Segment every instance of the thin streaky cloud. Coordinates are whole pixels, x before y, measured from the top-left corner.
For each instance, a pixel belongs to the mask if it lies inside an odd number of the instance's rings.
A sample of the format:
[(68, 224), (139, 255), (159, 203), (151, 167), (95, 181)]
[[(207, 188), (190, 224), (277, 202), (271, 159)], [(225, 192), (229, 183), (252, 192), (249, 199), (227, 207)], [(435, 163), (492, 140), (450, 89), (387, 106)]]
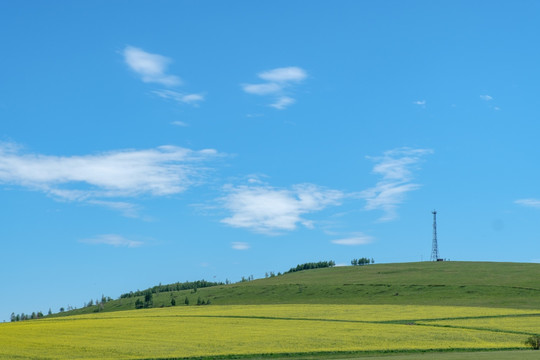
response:
[(519, 199), (514, 201), (514, 203), (522, 206), (536, 208), (540, 208), (540, 199), (528, 198), (524, 199)]
[(271, 82), (283, 83), (292, 82), (298, 82), (302, 81), (307, 78), (307, 74), (305, 70), (299, 67), (285, 67), (283, 68), (278, 68), (262, 72), (258, 74), (258, 77), (264, 80)]
[(375, 239), (371, 236), (366, 235), (361, 233), (359, 233), (355, 235), (350, 237), (337, 239), (330, 241), (333, 243), (338, 245), (353, 246), (364, 245), (372, 243)]
[(480, 95), (480, 98), (485, 101), (489, 101), (493, 100), (493, 97), (489, 95)]
[(95, 237), (91, 238), (83, 239), (79, 240), (79, 242), (93, 245), (107, 245), (117, 247), (124, 247), (133, 248), (142, 246), (144, 243), (140, 241), (131, 240), (124, 237), (120, 235), (114, 234), (105, 234), (103, 235), (99, 235)]
[(250, 246), (248, 243), (244, 242), (232, 242), (231, 245), (232, 248), (236, 250), (247, 250), (251, 247)]
[(188, 104), (197, 106), (200, 102), (204, 101), (204, 94), (186, 94), (175, 91), (169, 90), (156, 90), (151, 92), (160, 97), (165, 99), (169, 99), (174, 101), (180, 103)]
[(303, 69), (299, 67), (284, 67), (264, 71), (257, 74), (259, 78), (266, 81), (265, 83), (249, 84), (243, 84), (241, 85), (244, 92), (255, 95), (262, 96), (268, 96), (274, 98), (273, 102), (269, 106), (279, 110), (283, 110), (296, 102), (296, 101), (291, 94), (296, 86), (307, 78), (307, 72)]
[(323, 188), (312, 184), (294, 185), (291, 189), (279, 189), (264, 185), (236, 186), (229, 185), (224, 188), (226, 195), (219, 200), (224, 208), (232, 215), (220, 221), (230, 226), (240, 228), (245, 228), (256, 232), (268, 234), (277, 234), (284, 231), (296, 230), (299, 224), (309, 228), (313, 227), (313, 222), (302, 217), (306, 214), (318, 211), (332, 205), (338, 205), (344, 196), (342, 192)]
[(376, 163), (372, 171), (383, 178), (374, 186), (360, 193), (360, 196), (366, 200), (365, 210), (382, 210), (385, 214), (378, 220), (383, 221), (389, 221), (397, 218), (397, 208), (405, 199), (408, 192), (418, 189), (420, 185), (412, 182), (413, 178), (413, 170), (417, 169), (420, 163), (426, 155), (433, 153), (431, 149), (422, 149), (400, 148), (384, 152), (383, 156), (377, 157), (367, 157)]
[(275, 103), (268, 105), (271, 107), (281, 110), (285, 109), (296, 102), (295, 99), (291, 98), (292, 97), (282, 96), (284, 97), (280, 97)]
[(422, 106), (426, 105), (426, 100), (417, 100), (419, 101), (414, 101), (413, 104), (417, 105)]
[(242, 85), (243, 89), (246, 93), (258, 95), (265, 95), (278, 93), (282, 90), (282, 86), (278, 84), (274, 83), (264, 83), (260, 84), (246, 84)]
[(124, 60), (131, 70), (138, 74), (143, 82), (154, 83), (158, 83), (165, 86), (176, 86), (181, 84), (182, 82), (178, 76), (167, 74), (167, 67), (172, 61), (171, 59), (162, 55), (149, 53), (139, 48), (131, 46), (126, 46), (123, 51)]
[(113, 210), (118, 211), (124, 215), (122, 216), (133, 218), (139, 218), (140, 216), (139, 212), (140, 208), (138, 205), (132, 203), (120, 201), (93, 200), (89, 200), (88, 203), (92, 205), (96, 205), (105, 207)]

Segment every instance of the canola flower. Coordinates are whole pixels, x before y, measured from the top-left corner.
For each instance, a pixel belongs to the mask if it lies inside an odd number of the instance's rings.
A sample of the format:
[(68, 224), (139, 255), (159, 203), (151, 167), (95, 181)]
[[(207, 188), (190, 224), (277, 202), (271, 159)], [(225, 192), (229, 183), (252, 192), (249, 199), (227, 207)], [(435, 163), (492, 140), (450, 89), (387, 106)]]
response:
[(533, 316), (498, 317), (479, 319), (468, 319), (450, 320), (436, 321), (422, 322), (422, 324), (431, 325), (451, 326), (458, 328), (471, 328), (497, 331), (520, 332), (532, 335), (540, 335), (540, 314)]
[(376, 322), (413, 319), (436, 319), (452, 317), (478, 316), (517, 315), (527, 312), (522, 310), (420, 306), (351, 305), (276, 305), (181, 307), (117, 312), (45, 319), (0, 325), (0, 358), (65, 359), (129, 359), (251, 354), (345, 351), (417, 350), (463, 348), (511, 348), (523, 346), (523, 336), (519, 334), (452, 328), (382, 323)]

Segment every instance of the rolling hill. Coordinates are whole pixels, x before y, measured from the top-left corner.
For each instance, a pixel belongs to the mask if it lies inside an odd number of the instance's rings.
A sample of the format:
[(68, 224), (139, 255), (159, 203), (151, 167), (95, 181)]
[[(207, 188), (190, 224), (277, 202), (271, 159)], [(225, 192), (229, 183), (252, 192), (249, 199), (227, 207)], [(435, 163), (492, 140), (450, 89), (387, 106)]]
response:
[[(171, 306), (171, 300), (175, 298), (176, 306), (184, 306), (186, 296), (192, 306), (200, 299), (215, 305), (262, 304), (373, 304), (406, 305), (433, 305), (499, 307), (527, 309), (540, 309), (540, 264), (525, 263), (463, 262), (418, 262), (325, 268), (302, 271), (252, 281), (188, 290), (153, 293), (153, 308)], [(100, 310), (105, 312), (135, 309), (136, 300), (144, 300), (144, 296), (135, 296), (109, 301)], [(63, 316), (97, 312), (98, 306), (92, 306), (52, 315)]]

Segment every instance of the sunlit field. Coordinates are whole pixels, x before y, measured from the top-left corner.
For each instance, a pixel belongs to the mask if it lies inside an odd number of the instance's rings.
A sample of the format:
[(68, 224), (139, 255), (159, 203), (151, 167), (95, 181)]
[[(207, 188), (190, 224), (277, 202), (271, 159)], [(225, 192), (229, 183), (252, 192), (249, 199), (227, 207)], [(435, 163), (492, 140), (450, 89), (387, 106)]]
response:
[[(534, 323), (540, 311), (487, 308), (375, 305), (294, 305), (211, 306), (176, 307), (85, 315), (0, 324), (0, 358), (5, 359), (149, 359), (260, 354), (408, 351), (462, 349), (508, 349), (523, 348), (526, 334), (537, 333)], [(484, 326), (484, 322), (488, 322), (484, 329), (472, 329)], [(442, 327), (448, 323), (452, 323), (453, 327)]]

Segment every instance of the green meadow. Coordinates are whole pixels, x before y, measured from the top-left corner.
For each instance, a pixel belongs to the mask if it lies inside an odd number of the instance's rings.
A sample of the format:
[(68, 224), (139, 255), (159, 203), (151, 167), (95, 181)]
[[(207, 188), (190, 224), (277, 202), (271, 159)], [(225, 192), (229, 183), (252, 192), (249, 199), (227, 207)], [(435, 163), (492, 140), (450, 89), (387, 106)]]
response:
[[(417, 263), (384, 264), (313, 269), (232, 284), (177, 291), (155, 292), (152, 297), (152, 308), (135, 310), (136, 301), (144, 301), (144, 296), (126, 297), (106, 302), (100, 309), (95, 305), (51, 315), (41, 319), (0, 325), (0, 356), (7, 359), (224, 359), (236, 358), (249, 359), (441, 359), (531, 359), (539, 357), (540, 352), (532, 350), (524, 343), (529, 336), (540, 335), (540, 264), (471, 262), (423, 262)], [(201, 300), (208, 305), (198, 306)]]

